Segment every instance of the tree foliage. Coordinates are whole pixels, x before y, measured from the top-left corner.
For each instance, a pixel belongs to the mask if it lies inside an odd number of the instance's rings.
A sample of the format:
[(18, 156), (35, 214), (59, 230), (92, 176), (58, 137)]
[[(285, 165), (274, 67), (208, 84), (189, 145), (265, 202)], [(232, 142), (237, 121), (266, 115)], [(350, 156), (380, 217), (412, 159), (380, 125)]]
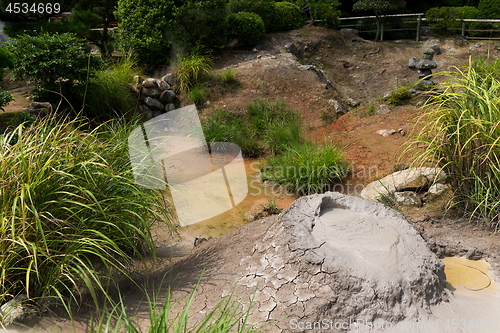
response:
[(100, 68), (101, 64), (99, 59), (93, 55), (86, 52), (86, 48), (82, 40), (78, 39), (75, 35), (70, 33), (58, 34), (52, 34), (44, 33), (37, 36), (22, 35), (15, 40), (7, 43), (8, 50), (12, 54), (13, 64), (13, 78), (20, 79), (25, 77), (31, 82), (35, 82), (38, 86), (42, 93), (49, 90), (56, 91), (73, 89), (86, 83), (88, 78), (94, 74), (96, 69)]
[(374, 13), (376, 17), (377, 31), (375, 41), (378, 41), (380, 37), (381, 24), (381, 20), (380, 16), (391, 10), (400, 9), (405, 7), (406, 3), (404, 0), (358, 0), (353, 6), (353, 11), (369, 11)]
[(118, 44), (121, 50), (128, 52), (132, 50), (137, 54), (139, 63), (149, 64), (152, 66), (163, 65), (167, 65), (170, 58), (171, 42), (173, 36), (176, 8), (172, 0), (119, 0), (115, 15), (119, 21)]
[(339, 2), (335, 0), (298, 0), (296, 3), (300, 6), (302, 11), (306, 12), (308, 16), (310, 21), (310, 25), (316, 25), (315, 20), (321, 20), (317, 25), (324, 26), (330, 28), (335, 27), (338, 23), (338, 18), (341, 13), (337, 10), (340, 6)]
[(486, 18), (496, 19), (500, 18), (500, 0), (480, 0), (478, 7), (481, 12), (484, 16)]
[(233, 38), (237, 38), (240, 45), (247, 46), (252, 46), (256, 44), (265, 33), (265, 26), (263, 21), (260, 16), (254, 13), (244, 12), (240, 12), (238, 13), (231, 14), (227, 16), (228, 32), (228, 37)]

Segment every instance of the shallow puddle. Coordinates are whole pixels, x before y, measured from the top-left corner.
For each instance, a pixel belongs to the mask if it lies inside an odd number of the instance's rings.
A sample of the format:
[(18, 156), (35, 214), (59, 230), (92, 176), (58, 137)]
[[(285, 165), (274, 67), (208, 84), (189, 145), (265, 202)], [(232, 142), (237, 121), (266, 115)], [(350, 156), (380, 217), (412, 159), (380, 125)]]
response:
[(445, 265), (445, 271), (447, 279), (447, 288), (453, 290), (463, 288), (473, 291), (479, 291), (487, 289), (496, 289), (497, 286), (492, 277), (490, 272), (491, 266), (489, 263), (484, 260), (470, 260), (459, 257), (447, 257), (441, 260)]
[(287, 195), (276, 189), (264, 186), (260, 181), (259, 168), (258, 169), (259, 161), (254, 159), (245, 159), (244, 162), (247, 174), (248, 194), (244, 200), (234, 208), (212, 218), (184, 227), (178, 229), (183, 241), (172, 238), (168, 230), (157, 229), (154, 232), (157, 244), (163, 244), (157, 247), (157, 255), (169, 257), (169, 256), (178, 257), (188, 254), (193, 246), (194, 237), (205, 237), (203, 238), (215, 237), (229, 232), (237, 228), (250, 222), (245, 218), (245, 214), (258, 208), (260, 205), (267, 204), (269, 199), (275, 199), (278, 208), (284, 209), (296, 200), (296, 196)]

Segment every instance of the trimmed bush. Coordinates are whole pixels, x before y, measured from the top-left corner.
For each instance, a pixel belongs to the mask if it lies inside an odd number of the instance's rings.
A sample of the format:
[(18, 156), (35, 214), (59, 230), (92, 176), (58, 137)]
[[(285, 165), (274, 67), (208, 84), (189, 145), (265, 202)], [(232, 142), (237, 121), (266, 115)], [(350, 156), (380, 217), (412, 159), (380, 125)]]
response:
[[(447, 34), (452, 29), (462, 29), (462, 22), (455, 20), (460, 19), (480, 19), (484, 17), (484, 14), (477, 8), (470, 6), (464, 6), (462, 7), (442, 7), (432, 8), (427, 11), (425, 15), (431, 26), (439, 28), (441, 34)], [(492, 25), (487, 23), (473, 22), (469, 22), (465, 24), (468, 29), (477, 30), (487, 30)], [(471, 32), (470, 36), (477, 36), (481, 35), (481, 32)], [(456, 34), (459, 30), (455, 30)]]
[(274, 8), (275, 6), (275, 17), (273, 22), (271, 26), (271, 30), (276, 31), (283, 31), (295, 29), (300, 27), (305, 24), (305, 20), (300, 9), (297, 5), (287, 2), (276, 2)]
[(138, 62), (142, 64), (146, 64), (152, 67), (161, 65), (164, 66), (169, 64), (170, 56), (172, 32), (174, 28), (176, 12), (176, 8), (173, 0), (119, 0), (115, 15), (119, 21), (119, 27), (117, 39), (119, 48), (123, 51), (128, 52), (132, 51), (136, 53)]
[(260, 16), (254, 13), (244, 12), (240, 12), (238, 13), (227, 15), (228, 35), (229, 38), (237, 38), (240, 45), (245, 46), (252, 46), (256, 44), (265, 33), (265, 26), (263, 21)]
[(199, 44), (209, 48), (223, 47), (226, 43), (226, 0), (209, 0), (207, 1), (202, 1), (188, 2), (178, 10), (175, 31), (179, 39), (191, 46), (195, 46)]
[(478, 8), (484, 17), (485, 18), (498, 19), (500, 16), (500, 0), (480, 0), (479, 5), (478, 3)]
[(247, 12), (254, 13), (260, 16), (264, 22), (265, 27), (266, 31), (271, 31), (270, 27), (275, 17), (275, 6), (274, 8), (275, 0), (229, 0), (228, 7), (228, 14), (243, 12)]

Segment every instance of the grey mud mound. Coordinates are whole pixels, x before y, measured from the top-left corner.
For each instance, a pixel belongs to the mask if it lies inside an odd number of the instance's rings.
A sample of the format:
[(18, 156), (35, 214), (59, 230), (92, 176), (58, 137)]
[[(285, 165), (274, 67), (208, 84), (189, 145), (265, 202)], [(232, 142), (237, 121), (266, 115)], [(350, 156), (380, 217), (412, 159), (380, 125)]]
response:
[[(446, 281), (443, 264), (429, 249), (419, 234), (406, 220), (403, 215), (381, 204), (355, 197), (330, 192), (325, 194), (300, 198), (287, 208), (269, 228), (261, 241), (255, 245), (253, 254), (241, 260), (244, 276), (238, 284), (255, 288), (255, 279), (260, 282), (256, 296), (260, 318), (274, 320), (290, 316), (299, 317), (299, 322), (320, 322), (325, 319), (341, 322), (361, 320), (368, 322), (382, 321), (396, 323), (405, 319), (416, 320), (429, 311), (430, 306), (448, 298), (444, 288)], [(296, 323), (287, 319), (277, 325), (286, 331), (297, 331)]]

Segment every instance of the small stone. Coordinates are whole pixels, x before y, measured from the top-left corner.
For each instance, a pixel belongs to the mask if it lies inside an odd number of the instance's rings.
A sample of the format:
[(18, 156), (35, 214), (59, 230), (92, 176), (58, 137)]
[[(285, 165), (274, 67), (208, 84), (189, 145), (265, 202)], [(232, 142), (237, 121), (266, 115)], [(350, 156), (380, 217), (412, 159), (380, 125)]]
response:
[(315, 70), (315, 66), (313, 65), (306, 65), (305, 68), (307, 70)]
[(439, 45), (435, 45), (428, 47), (432, 49), (435, 51), (434, 55), (441, 55), (442, 53)]
[(194, 244), (195, 247), (200, 245), (202, 243), (206, 241), (207, 241), (207, 239), (203, 237), (195, 237)]
[(164, 112), (168, 112), (174, 110), (175, 110), (175, 105), (172, 103), (168, 103), (170, 104), (166, 104), (164, 110), (166, 111)]
[(150, 111), (151, 111), (149, 107), (145, 105), (140, 105), (139, 108), (142, 112), (146, 113)]
[(157, 80), (158, 86), (158, 88), (162, 91), (167, 90), (171, 88), (169, 84), (162, 80)]
[(299, 31), (295, 30), (291, 32), (293, 33), (292, 34), (296, 37), (302, 37), (302, 36)]
[(52, 105), (48, 102), (32, 102), (30, 105), (31, 108), (38, 109), (52, 109)]
[(410, 181), (409, 181), (399, 188), (400, 191), (416, 191), (428, 188), (428, 187), (430, 183), (428, 179), (425, 175), (420, 175)]
[(406, 135), (406, 131), (405, 130), (401, 128), (401, 129), (398, 130), (398, 132), (399, 132), (401, 136), (405, 136)]
[(426, 60), (431, 60), (433, 59), (433, 55), (425, 54), (424, 53), (423, 59)]
[(158, 100), (154, 98), (150, 97), (146, 97), (144, 101), (147, 106), (152, 109), (156, 109), (161, 110), (164, 108), (163, 104)]
[(409, 59), (409, 65), (408, 63), (409, 68), (413, 68), (411, 69), (415, 68), (415, 67), (419, 60), (417, 59), (419, 58), (413, 57)]
[(416, 64), (415, 68), (420, 69), (433, 69), (437, 68), (437, 65), (435, 61), (431, 60), (421, 60)]
[(161, 102), (164, 104), (168, 104), (173, 102), (176, 96), (173, 90), (164, 90), (159, 97), (160, 102)]
[(337, 113), (342, 114), (344, 114), (348, 112), (348, 109), (339, 102), (335, 100), (332, 99), (328, 101), (328, 104), (331, 106), (333, 106)]
[(479, 43), (475, 44), (476, 49), (477, 48), (479, 48), (483, 45), (480, 43)]
[(423, 53), (427, 55), (434, 55), (436, 53), (434, 49), (430, 47), (426, 49), (425, 49)]
[(27, 295), (23, 294), (17, 296), (11, 300), (3, 304), (0, 308), (0, 317), (2, 326), (6, 326), (10, 325), (15, 322), (20, 323), (25, 319), (28, 313), (27, 309), (23, 304), (24, 301), (27, 300)]
[(375, 108), (375, 114), (382, 115), (389, 114), (391, 111), (387, 105), (383, 104), (379, 105)]
[(380, 135), (384, 137), (387, 137), (397, 132), (393, 129), (389, 130), (385, 129), (381, 129), (383, 130), (380, 130), (374, 133)]
[(347, 100), (349, 105), (350, 106), (352, 107), (356, 107), (360, 105), (360, 102), (349, 97)]
[(285, 47), (286, 51), (293, 54), (297, 54), (298, 53), (298, 49), (296, 45), (293, 43), (288, 43), (290, 44), (286, 44)]
[(150, 97), (156, 98), (160, 96), (161, 95), (161, 91), (159, 89), (155, 88), (148, 88), (144, 87), (142, 90), (142, 92), (145, 96)]
[(404, 191), (406, 192), (395, 192), (394, 195), (395, 200), (399, 205), (420, 207), (422, 206), (422, 202), (420, 198), (418, 197), (417, 193), (409, 191)]
[(258, 57), (257, 58), (259, 59), (263, 56), (260, 54), (256, 56)]
[(142, 84), (143, 87), (148, 88), (157, 88), (156, 79), (152, 78), (147, 78), (149, 79), (144, 80)]
[(137, 84), (130, 86), (130, 90), (133, 94), (137, 96), (140, 95), (140, 94), (142, 90), (142, 85), (138, 85)]
[(437, 183), (435, 184), (434, 184), (429, 188), (428, 193), (435, 194), (439, 195), (440, 194), (449, 189), (451, 189), (451, 186), (448, 184)]
[(412, 88), (407, 91), (412, 94), (416, 94), (417, 92), (417, 90)]
[(136, 75), (135, 75), (133, 79), (133, 83), (137, 85), (141, 85), (144, 80), (145, 79), (140, 76)]
[(393, 92), (386, 92), (383, 96), (383, 100), (386, 100), (390, 98), (392, 93)]
[(167, 83), (172, 87), (176, 85), (176, 81), (173, 75), (174, 74), (167, 74), (161, 78), (161, 80), (166, 82)]
[(418, 71), (419, 79), (424, 79), (430, 76), (431, 74), (432, 76), (432, 70), (430, 69), (419, 69)]

